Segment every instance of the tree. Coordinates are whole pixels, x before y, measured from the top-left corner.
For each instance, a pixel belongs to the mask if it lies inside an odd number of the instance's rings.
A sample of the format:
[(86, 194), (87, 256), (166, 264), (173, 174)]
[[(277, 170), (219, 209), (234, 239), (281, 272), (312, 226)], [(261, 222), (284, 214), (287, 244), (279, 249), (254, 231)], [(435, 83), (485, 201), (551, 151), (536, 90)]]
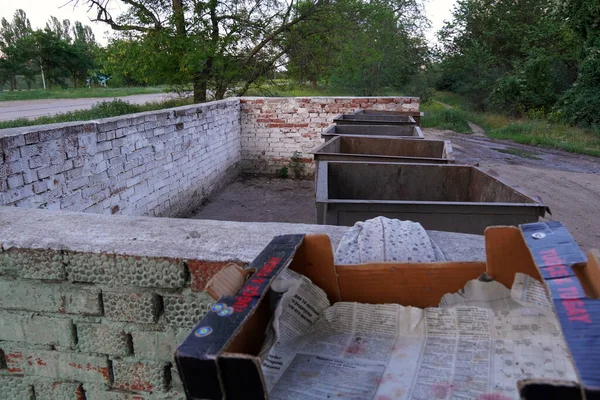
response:
[(24, 11), (20, 9), (15, 11), (13, 18), (12, 23), (3, 18), (0, 21), (0, 60), (2, 60), (0, 69), (1, 81), (6, 82), (8, 79), (10, 86), (10, 90), (15, 90), (17, 87), (16, 76), (23, 65), (23, 61), (21, 49), (19, 49), (17, 43), (28, 36), (32, 33), (31, 25)]
[(338, 1), (331, 8), (331, 12), (321, 13), (313, 18), (301, 22), (291, 29), (285, 40), (288, 49), (287, 54), (288, 59), (287, 68), (288, 75), (300, 82), (310, 81), (314, 91), (317, 87), (319, 79), (328, 77), (330, 70), (335, 66), (337, 53), (341, 50), (342, 43), (345, 39), (344, 34), (347, 30), (342, 11), (342, 3)]
[(558, 98), (573, 82), (578, 62), (578, 43), (573, 39), (572, 31), (557, 12), (555, 0), (523, 0), (516, 2), (489, 0), (460, 0), (454, 10), (453, 17), (438, 34), (442, 62), (439, 88), (454, 91), (466, 97), (476, 109), (498, 108), (515, 114), (532, 109), (550, 110)]
[(567, 122), (575, 125), (600, 127), (600, 34), (598, 22), (600, 18), (600, 8), (596, 0), (568, 0), (562, 3), (562, 15), (572, 28), (578, 40), (583, 44), (580, 48), (582, 61), (579, 65), (577, 79), (573, 87), (568, 90), (557, 105), (556, 110)]
[(329, 4), (330, 12), (321, 14), (316, 18), (300, 22), (289, 34), (288, 73), (300, 81), (311, 80), (314, 89), (319, 79), (324, 78), (334, 87), (361, 95), (371, 95), (379, 92), (383, 86), (399, 87), (405, 84), (425, 62), (426, 48), (422, 28), (427, 24), (419, 0), (393, 1), (380, 0), (371, 2), (352, 0), (338, 0)]
[(405, 85), (419, 70), (426, 62), (426, 47), (420, 26), (425, 19), (417, 1), (363, 3), (362, 1), (348, 2), (342, 17), (345, 25), (344, 38), (336, 58), (336, 62), (329, 79), (331, 85), (359, 95), (373, 95), (379, 93), (382, 88), (388, 86), (399, 88)]
[(70, 20), (66, 19), (61, 22), (57, 17), (51, 16), (49, 20), (46, 24), (45, 30), (52, 32), (58, 39), (70, 43), (71, 41), (71, 24)]
[(280, 44), (284, 34), (297, 24), (318, 12), (326, 0), (310, 0), (307, 6), (297, 9), (293, 0), (289, 2), (266, 0), (243, 1), (237, 0), (210, 0), (203, 2), (195, 0), (120, 0), (121, 4), (127, 7), (127, 12), (114, 19), (109, 10), (110, 5), (118, 0), (74, 0), (78, 3), (86, 4), (95, 15), (95, 20), (106, 23), (114, 30), (125, 34), (124, 38), (139, 41), (139, 51), (150, 57), (143, 59), (154, 67), (150, 75), (163, 78), (170, 84), (182, 84), (192, 82), (195, 102), (205, 101), (210, 87), (216, 99), (224, 97), (227, 90), (233, 90), (242, 95), (253, 82), (277, 63), (286, 52)]

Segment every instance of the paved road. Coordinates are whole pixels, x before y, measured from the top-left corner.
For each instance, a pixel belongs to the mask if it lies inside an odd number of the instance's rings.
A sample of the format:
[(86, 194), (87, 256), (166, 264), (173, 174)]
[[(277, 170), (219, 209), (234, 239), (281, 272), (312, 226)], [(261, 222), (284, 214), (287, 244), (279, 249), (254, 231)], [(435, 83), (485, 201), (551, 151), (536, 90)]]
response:
[[(51, 99), (33, 100), (11, 101), (4, 101), (0, 102), (0, 121), (21, 118), (33, 118), (41, 116), (53, 115), (59, 113), (89, 108), (96, 103), (102, 101), (109, 101), (114, 98), (89, 98), (67, 99)], [(136, 104), (141, 104), (152, 101), (161, 101), (172, 97), (174, 94), (159, 93), (155, 94), (147, 94), (119, 97), (115, 97)]]

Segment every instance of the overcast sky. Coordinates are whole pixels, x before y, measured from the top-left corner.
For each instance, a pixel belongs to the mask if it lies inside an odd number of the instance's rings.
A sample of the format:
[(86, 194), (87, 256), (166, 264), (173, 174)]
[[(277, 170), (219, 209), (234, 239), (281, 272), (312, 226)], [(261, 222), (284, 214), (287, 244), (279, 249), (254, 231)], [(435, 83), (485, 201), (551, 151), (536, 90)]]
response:
[[(60, 19), (69, 19), (73, 22), (78, 20), (87, 25), (91, 26), (94, 32), (97, 41), (103, 44), (107, 44), (107, 32), (111, 30), (104, 24), (90, 22), (90, 17), (94, 16), (87, 13), (87, 7), (81, 5), (75, 8), (70, 0), (0, 0), (0, 18), (5, 18), (11, 21), (15, 10), (20, 8), (25, 11), (34, 29), (39, 28), (43, 28), (50, 16), (55, 16)], [(430, 41), (434, 40), (436, 31), (441, 28), (443, 21), (450, 18), (452, 8), (457, 0), (426, 0), (426, 13), (432, 24), (432, 29), (428, 32), (427, 37)], [(119, 2), (112, 2), (116, 4)]]

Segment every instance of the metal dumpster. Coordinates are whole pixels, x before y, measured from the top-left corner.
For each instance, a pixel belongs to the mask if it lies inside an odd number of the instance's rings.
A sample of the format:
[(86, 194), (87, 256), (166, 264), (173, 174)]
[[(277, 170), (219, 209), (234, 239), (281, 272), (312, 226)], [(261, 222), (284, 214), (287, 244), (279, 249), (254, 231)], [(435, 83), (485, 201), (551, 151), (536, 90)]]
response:
[(340, 135), (382, 136), (390, 136), (414, 139), (423, 139), (424, 137), (420, 128), (415, 125), (330, 125), (321, 135), (326, 141)]
[(333, 138), (312, 151), (316, 163), (323, 161), (348, 161), (381, 162), (426, 163), (446, 164), (455, 162), (450, 141), (436, 140), (416, 140), (393, 137), (375, 137), (346, 135)]
[(358, 110), (353, 113), (355, 115), (392, 115), (411, 116), (415, 121), (418, 126), (421, 126), (421, 118), (424, 116), (424, 112), (414, 111), (399, 111), (377, 110), (370, 109), (368, 110)]
[(415, 119), (410, 115), (376, 114), (366, 114), (341, 114), (334, 118), (334, 123), (341, 125), (355, 124), (360, 125), (415, 125), (416, 123)]
[(427, 230), (435, 230), (482, 234), (486, 227), (494, 225), (515, 225), (536, 221), (545, 215), (546, 208), (541, 202), (504, 182), (472, 166), (454, 165), (346, 162), (324, 161), (319, 163), (317, 176), (316, 193), (317, 224), (351, 226), (356, 222), (380, 216), (420, 222)]

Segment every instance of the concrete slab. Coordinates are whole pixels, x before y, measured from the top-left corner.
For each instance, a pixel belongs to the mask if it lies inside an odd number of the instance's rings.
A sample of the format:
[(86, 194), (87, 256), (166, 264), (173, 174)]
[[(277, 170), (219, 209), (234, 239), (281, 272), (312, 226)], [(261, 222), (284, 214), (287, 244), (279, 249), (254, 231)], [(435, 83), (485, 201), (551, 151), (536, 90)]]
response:
[[(349, 228), (345, 227), (302, 224), (241, 222), (223, 221), (105, 215), (6, 207), (0, 207), (0, 243), (4, 249), (14, 247), (59, 249), (77, 251), (127, 254), (141, 256), (155, 256), (199, 259), (217, 261), (232, 261), (251, 262), (275, 235), (305, 233), (324, 233), (330, 236), (334, 248)], [(448, 260), (472, 261), (485, 259), (483, 236), (443, 232), (430, 232), (431, 237), (435, 240)]]

